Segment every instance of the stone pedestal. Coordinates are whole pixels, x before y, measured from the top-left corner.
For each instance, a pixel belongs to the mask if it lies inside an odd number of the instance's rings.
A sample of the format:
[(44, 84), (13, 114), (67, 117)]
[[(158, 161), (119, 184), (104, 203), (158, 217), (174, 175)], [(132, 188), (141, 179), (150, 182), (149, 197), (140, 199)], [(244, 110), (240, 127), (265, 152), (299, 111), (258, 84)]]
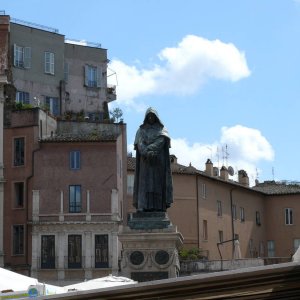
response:
[(124, 227), (119, 235), (119, 240), (122, 244), (121, 271), (121, 275), (140, 282), (147, 281), (171, 278), (177, 277), (179, 273), (180, 268), (177, 249), (183, 244), (183, 236), (178, 232), (176, 227), (172, 225), (167, 217), (166, 213), (144, 213), (135, 213), (130, 215), (128, 221), (128, 226)]

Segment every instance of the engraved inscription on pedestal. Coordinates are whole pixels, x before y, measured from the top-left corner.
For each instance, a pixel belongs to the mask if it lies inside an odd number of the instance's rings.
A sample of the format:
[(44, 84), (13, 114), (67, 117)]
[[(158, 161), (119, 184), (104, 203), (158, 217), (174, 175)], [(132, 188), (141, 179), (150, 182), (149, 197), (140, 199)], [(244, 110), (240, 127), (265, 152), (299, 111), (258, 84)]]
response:
[(156, 280), (167, 279), (168, 277), (168, 272), (131, 272), (131, 279), (132, 279), (139, 282), (144, 282)]

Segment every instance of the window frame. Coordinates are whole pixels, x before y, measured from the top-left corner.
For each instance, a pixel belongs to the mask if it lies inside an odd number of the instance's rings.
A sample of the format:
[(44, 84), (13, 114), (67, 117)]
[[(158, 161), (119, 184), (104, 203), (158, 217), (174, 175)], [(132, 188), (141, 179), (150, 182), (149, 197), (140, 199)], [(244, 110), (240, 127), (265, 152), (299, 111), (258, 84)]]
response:
[(41, 269), (55, 269), (55, 235), (50, 234), (48, 235), (41, 235)]
[[(95, 259), (95, 268), (108, 268), (109, 266), (109, 239), (108, 234), (95, 234)], [(98, 242), (97, 240), (98, 238)]]
[(293, 225), (293, 209), (291, 208), (285, 208), (285, 225)]
[[(13, 166), (17, 167), (26, 165), (25, 164), (25, 137), (14, 137), (13, 140), (13, 150), (14, 148), (13, 157)], [(17, 146), (17, 141), (23, 142)], [(19, 148), (21, 149), (16, 149)]]
[(31, 47), (26, 47), (15, 44), (13, 46), (14, 55), (13, 60), (14, 67), (25, 69), (30, 69), (31, 67)]
[(217, 200), (217, 215), (218, 217), (222, 217), (222, 202), (219, 200)]
[[(268, 257), (275, 257), (275, 241), (273, 240), (268, 240), (267, 243), (267, 253)], [(272, 245), (272, 247), (269, 246)]]
[(237, 208), (236, 204), (232, 204), (232, 216), (233, 220), (237, 220)]
[(203, 220), (202, 225), (203, 223), (203, 226), (202, 237), (204, 241), (208, 241), (208, 222), (207, 220)]
[[(76, 234), (72, 234), (68, 235), (68, 268), (71, 269), (77, 269), (82, 268), (83, 257), (82, 256), (82, 235)], [(74, 245), (73, 250), (72, 247), (72, 242)]]
[(18, 182), (14, 182), (13, 185), (14, 204), (13, 208), (14, 207), (16, 209), (24, 208), (25, 198), (25, 183), (22, 181)]
[(244, 207), (240, 207), (240, 220), (241, 222), (245, 222), (245, 211)]
[(222, 243), (224, 240), (224, 232), (222, 230), (218, 230), (219, 243)]
[(100, 88), (101, 86), (101, 76), (102, 72), (100, 67), (86, 64), (84, 68), (84, 84), (86, 87), (93, 88)]
[[(69, 185), (69, 212), (72, 213), (81, 213), (82, 209), (82, 194), (81, 185)], [(78, 196), (79, 198), (79, 199), (77, 198)]]
[(80, 170), (81, 168), (81, 154), (80, 150), (71, 150), (69, 156), (70, 154), (69, 160), (70, 158), (70, 169), (73, 170)]
[[(22, 224), (16, 224), (12, 225), (12, 255), (14, 256), (18, 256), (25, 255), (25, 226)], [(21, 231), (17, 232), (16, 231), (17, 229)]]
[(261, 219), (260, 212), (258, 211), (256, 211), (255, 216), (256, 220), (256, 224), (257, 226), (261, 226)]
[(45, 51), (44, 54), (44, 73), (47, 74), (54, 75), (55, 73), (55, 55), (54, 53), (49, 51)]
[(30, 94), (28, 92), (22, 91), (17, 91), (16, 94), (16, 102), (19, 103), (26, 104), (30, 104)]

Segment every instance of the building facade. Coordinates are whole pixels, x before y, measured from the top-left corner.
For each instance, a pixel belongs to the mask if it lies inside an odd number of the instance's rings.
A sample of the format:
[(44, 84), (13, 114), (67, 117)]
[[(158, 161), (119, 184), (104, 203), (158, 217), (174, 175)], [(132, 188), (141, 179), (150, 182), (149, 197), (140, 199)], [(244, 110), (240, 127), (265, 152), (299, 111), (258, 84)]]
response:
[[(245, 171), (240, 170), (237, 182), (233, 181), (228, 173), (227, 168), (223, 167), (217, 172), (210, 160), (207, 161), (204, 171), (198, 170), (192, 166), (185, 166), (178, 164), (176, 156), (171, 156), (174, 194), (174, 203), (167, 212), (173, 224), (177, 226), (184, 238), (184, 248), (200, 248), (204, 256), (211, 260), (232, 259), (234, 254), (234, 240), (239, 239), (241, 258), (252, 258), (261, 257), (265, 258), (284, 257), (289, 257), (294, 254), (299, 245), (300, 230), (297, 226), (297, 218), (300, 214), (300, 184), (291, 185), (284, 183), (270, 182), (258, 183), (253, 187), (249, 187), (249, 179)], [(128, 157), (128, 170), (127, 211), (132, 212), (132, 193), (133, 189), (135, 161), (134, 157)]]
[(107, 50), (98, 45), (77, 42), (68, 40), (56, 30), (38, 25), (25, 23), (2, 15), (0, 19), (1, 39), (1, 72), (6, 76), (1, 78), (0, 111), (4, 129), (0, 127), (4, 149), (0, 156), (1, 161), (4, 165), (4, 181), (0, 173), (0, 198), (1, 212), (4, 216), (0, 220), (0, 256), (4, 267), (36, 277), (40, 280), (60, 284), (113, 274), (117, 274), (120, 251), (118, 239), (119, 227), (123, 220), (123, 198), (126, 193), (126, 125), (122, 123), (110, 123), (107, 103), (116, 99), (115, 87), (107, 85)]

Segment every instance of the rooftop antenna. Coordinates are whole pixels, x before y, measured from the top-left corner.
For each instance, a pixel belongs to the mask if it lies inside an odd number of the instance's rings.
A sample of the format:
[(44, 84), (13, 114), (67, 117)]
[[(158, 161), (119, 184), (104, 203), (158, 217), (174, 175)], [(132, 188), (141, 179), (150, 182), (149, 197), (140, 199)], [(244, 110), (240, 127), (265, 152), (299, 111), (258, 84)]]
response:
[(219, 148), (217, 145), (217, 150), (216, 154), (218, 163), (218, 170), (220, 167), (220, 157), (219, 152)]
[(272, 171), (273, 181), (275, 180), (274, 177), (275, 179), (274, 172), (275, 174), (274, 170), (274, 167), (272, 167)]
[(226, 168), (228, 165), (228, 158), (229, 154), (227, 150), (228, 146), (227, 148), (227, 143), (225, 146), (225, 149), (222, 145), (222, 152), (223, 164), (224, 166), (226, 161)]

